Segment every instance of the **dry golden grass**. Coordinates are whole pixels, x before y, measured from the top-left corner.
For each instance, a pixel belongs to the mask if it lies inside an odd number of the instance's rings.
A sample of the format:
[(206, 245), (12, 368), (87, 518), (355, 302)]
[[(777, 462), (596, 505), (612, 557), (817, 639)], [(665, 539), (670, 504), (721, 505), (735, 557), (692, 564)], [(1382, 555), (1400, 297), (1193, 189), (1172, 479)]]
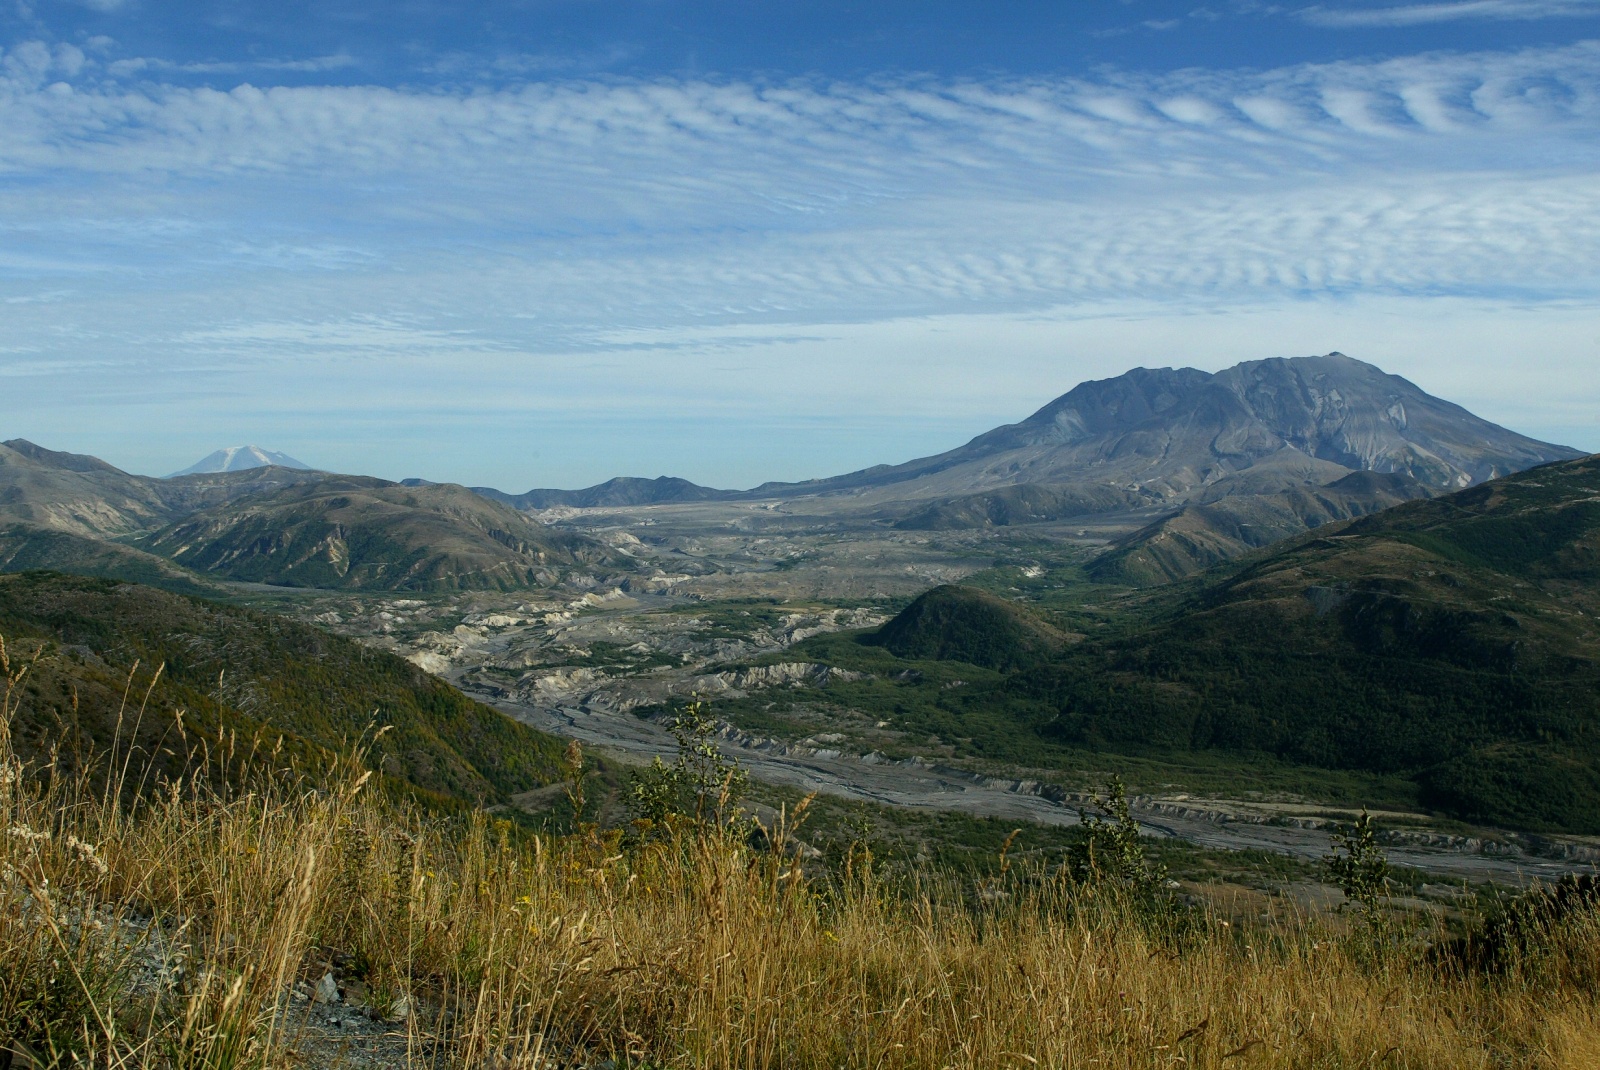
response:
[[(599, 1065), (732, 1068), (1258, 1067), (1589, 1068), (1600, 1066), (1600, 927), (1582, 919), (1540, 953), (1495, 976), (1446, 976), (1409, 951), (1363, 952), (1364, 944), (1311, 920), (1246, 929), (1194, 918), (1182, 931), (1156, 923), (1115, 891), (1075, 886), (1044, 870), (1009, 872), (1002, 894), (979, 898), (932, 877), (923, 890), (881, 886), (864, 858), (836, 879), (807, 879), (779, 852), (754, 852), (738, 837), (698, 829), (629, 849), (596, 829), (560, 839), (525, 837), (489, 816), (443, 823), (364, 791), (355, 765), (322, 789), (245, 770), (233, 790), (173, 783), (134, 807), (20, 767), (0, 730), (0, 1036), (96, 1066), (261, 1067), (295, 1065), (291, 984), (319, 977), (336, 955), (375, 1007), (414, 1006), (403, 1025), (410, 1062), (420, 1066), (514, 1067)], [(187, 972), (172, 986), (147, 982), (151, 955), (186, 956)]]

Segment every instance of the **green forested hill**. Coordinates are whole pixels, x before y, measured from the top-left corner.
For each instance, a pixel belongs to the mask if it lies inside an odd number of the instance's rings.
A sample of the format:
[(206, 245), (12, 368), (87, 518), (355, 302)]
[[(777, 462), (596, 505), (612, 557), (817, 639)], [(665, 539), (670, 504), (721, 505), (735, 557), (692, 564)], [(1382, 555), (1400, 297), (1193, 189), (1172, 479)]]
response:
[(948, 706), (1006, 712), (1043, 742), (1151, 754), (1200, 751), (1264, 754), (1313, 766), (1401, 774), (1415, 780), (1427, 805), (1460, 818), (1532, 828), (1600, 832), (1600, 457), (1546, 466), (1437, 499), (1416, 502), (1310, 534), (1207, 573), (1151, 599), (1139, 616), (1111, 634), (1077, 643), (982, 690), (940, 700)]
[(1058, 631), (1018, 605), (985, 591), (957, 585), (941, 585), (922, 595), (869, 639), (903, 658), (962, 661), (992, 669), (1012, 669), (1032, 664), (1060, 649), (1065, 639)]
[[(0, 633), (8, 645), (14, 666), (42, 645), (42, 653), (24, 679), (13, 730), (20, 752), (42, 762), (59, 745), (58, 760), (71, 767), (77, 755), (110, 750), (125, 692), (132, 695), (122, 717), (122, 744), (133, 734), (137, 769), (148, 759), (169, 776), (202, 747), (217, 748), (224, 733), (236, 736), (242, 748), (258, 737), (270, 749), (282, 735), (285, 757), (312, 764), (358, 740), (369, 726), (390, 726), (371, 751), (372, 765), (398, 787), (407, 785), (434, 801), (492, 802), (551, 781), (562, 749), (556, 739), (512, 721), (400, 659), (287, 619), (193, 599), (135, 584), (41, 572), (0, 575)], [(138, 711), (147, 689), (151, 697), (141, 719)], [(165, 666), (153, 689), (150, 680), (158, 666)], [(181, 732), (175, 715), (184, 710)]]

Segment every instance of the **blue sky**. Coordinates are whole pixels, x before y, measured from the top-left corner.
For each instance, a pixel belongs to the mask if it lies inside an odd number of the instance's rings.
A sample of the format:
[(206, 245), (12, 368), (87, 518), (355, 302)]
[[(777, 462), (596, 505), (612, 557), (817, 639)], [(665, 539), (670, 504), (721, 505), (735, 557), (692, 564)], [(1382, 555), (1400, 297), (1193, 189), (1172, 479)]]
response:
[(1444, 0), (1440, 2), (730, 3), (671, 2), (315, 3), (0, 0), (0, 438), (18, 435), (159, 475), (221, 446), (253, 442), (332, 469), (526, 488), (670, 473), (722, 486), (818, 476), (937, 451), (1030, 411), (1079, 382), (1143, 364), (1220, 368), (1244, 359), (1344, 350), (1524, 432), (1600, 451), (1600, 0)]

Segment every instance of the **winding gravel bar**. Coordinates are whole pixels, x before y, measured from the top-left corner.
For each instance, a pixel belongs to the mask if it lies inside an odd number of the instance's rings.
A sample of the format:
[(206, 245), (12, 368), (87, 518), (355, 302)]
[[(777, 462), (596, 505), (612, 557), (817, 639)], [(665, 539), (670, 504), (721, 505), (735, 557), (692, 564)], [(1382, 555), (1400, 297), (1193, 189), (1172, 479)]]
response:
[[(944, 810), (1052, 825), (1079, 824), (1077, 808), (1004, 782), (940, 768), (937, 764), (872, 761), (847, 755), (785, 753), (741, 744), (737, 734), (721, 741), (722, 750), (759, 781), (866, 802), (899, 807)], [(1199, 801), (1184, 807), (1134, 804), (1133, 812), (1149, 835), (1179, 838), (1203, 847), (1228, 850), (1259, 849), (1316, 861), (1331, 850), (1327, 830), (1230, 819), (1220, 800), (1216, 811), (1207, 811)], [(528, 725), (645, 763), (655, 756), (673, 757), (675, 741), (662, 727), (627, 712), (586, 705), (532, 705), (501, 696), (481, 694), (477, 697)], [(1536, 879), (1551, 881), (1570, 873), (1594, 871), (1594, 862), (1415, 845), (1388, 845), (1384, 850), (1392, 863), (1412, 867), (1447, 880), (1524, 885)]]

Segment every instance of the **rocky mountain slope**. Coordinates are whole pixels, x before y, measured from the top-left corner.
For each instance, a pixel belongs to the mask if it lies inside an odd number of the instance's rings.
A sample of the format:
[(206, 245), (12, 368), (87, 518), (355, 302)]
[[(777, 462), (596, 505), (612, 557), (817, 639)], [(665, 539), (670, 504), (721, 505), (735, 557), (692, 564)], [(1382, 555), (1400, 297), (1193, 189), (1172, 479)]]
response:
[(563, 567), (608, 559), (610, 551), (583, 536), (552, 531), (516, 511), (451, 484), (405, 487), (382, 480), (271, 466), (159, 479), (129, 474), (93, 457), (48, 450), (21, 439), (0, 445), (0, 569), (44, 567), (152, 583), (193, 593), (208, 590), (207, 578), (315, 586), (409, 590), (518, 587), (550, 582)]
[(96, 458), (48, 450), (18, 438), (0, 444), (0, 520), (65, 531), (89, 537), (124, 535), (165, 523), (170, 515), (169, 507), (153, 481), (130, 475)]
[(948, 453), (808, 483), (765, 485), (756, 493), (787, 494), (888, 489), (901, 498), (927, 498), (1023, 484), (1106, 486), (1127, 490), (1152, 502), (1186, 500), (1198, 491), (1244, 471), (1263, 467), (1281, 474), (1276, 490), (1303, 483), (1306, 467), (1335, 478), (1356, 470), (1404, 474), (1437, 492), (1456, 489), (1545, 462), (1578, 456), (1575, 450), (1533, 440), (1490, 423), (1373, 366), (1334, 352), (1325, 356), (1247, 362), (1213, 375), (1196, 369), (1136, 369), (1112, 379), (1083, 383), (1019, 423), (997, 428)]
[(515, 510), (455, 485), (403, 486), (371, 477), (328, 477), (200, 512), (140, 540), (140, 546), (206, 576), (290, 586), (391, 590), (508, 589), (554, 583), (558, 567), (605, 559), (607, 551), (581, 536), (550, 531)]
[(125, 536), (160, 527), (197, 510), (292, 485), (326, 478), (326, 473), (277, 467), (259, 467), (232, 472), (204, 473), (169, 479), (160, 479), (127, 473), (95, 457), (46, 449), (21, 438), (0, 443), (0, 520), (99, 538)]

